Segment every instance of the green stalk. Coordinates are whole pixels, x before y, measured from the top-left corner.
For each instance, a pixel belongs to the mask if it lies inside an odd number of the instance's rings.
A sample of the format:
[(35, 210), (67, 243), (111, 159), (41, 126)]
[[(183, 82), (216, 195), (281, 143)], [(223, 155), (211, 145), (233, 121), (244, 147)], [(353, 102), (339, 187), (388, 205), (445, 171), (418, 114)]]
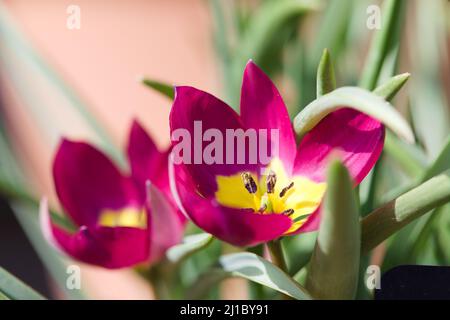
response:
[(271, 256), (273, 264), (280, 268), (284, 272), (288, 273), (288, 269), (282, 245), (280, 239), (276, 239), (278, 240), (274, 240), (267, 243)]
[[(287, 274), (289, 274), (285, 256), (281, 242), (281, 239), (277, 239), (269, 242), (267, 244), (272, 260), (272, 263), (278, 267)], [(290, 297), (286, 295), (282, 295), (283, 300), (288, 300), (292, 299)]]
[(448, 171), (433, 178), (377, 209), (362, 220), (362, 252), (367, 253), (383, 241), (412, 221), (433, 209), (442, 205), (450, 201), (450, 171)]

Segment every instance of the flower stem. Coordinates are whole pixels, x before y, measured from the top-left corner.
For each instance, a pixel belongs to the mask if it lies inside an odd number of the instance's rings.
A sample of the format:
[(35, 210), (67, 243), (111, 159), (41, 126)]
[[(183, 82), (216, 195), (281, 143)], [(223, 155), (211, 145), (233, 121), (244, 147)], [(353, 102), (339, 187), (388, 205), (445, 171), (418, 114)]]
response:
[[(272, 263), (278, 267), (283, 271), (288, 274), (288, 270), (286, 261), (280, 238), (267, 243), (268, 248), (271, 256), (272, 262)], [(291, 300), (291, 297), (288, 296), (283, 294), (282, 297), (283, 300)]]
[(152, 266), (148, 271), (147, 278), (153, 289), (156, 301), (157, 300), (166, 300), (170, 298), (170, 295), (167, 280), (164, 275), (162, 271), (160, 266)]
[(278, 240), (274, 240), (267, 243), (269, 249), (273, 264), (280, 268), (284, 272), (288, 273), (288, 270), (285, 257), (281, 243), (281, 240), (277, 239)]

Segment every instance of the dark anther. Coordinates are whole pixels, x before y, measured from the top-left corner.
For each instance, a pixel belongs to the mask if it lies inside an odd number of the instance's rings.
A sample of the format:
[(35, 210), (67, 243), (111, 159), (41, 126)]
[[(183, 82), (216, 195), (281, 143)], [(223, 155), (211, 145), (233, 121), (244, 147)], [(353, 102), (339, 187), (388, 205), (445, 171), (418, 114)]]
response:
[(266, 181), (267, 189), (267, 193), (274, 193), (274, 190), (277, 179), (275, 172), (274, 172), (271, 170), (267, 176)]
[(288, 209), (284, 211), (283, 210), (282, 214), (289, 216), (293, 214), (294, 212), (294, 210), (292, 209)]
[(281, 197), (283, 197), (287, 192), (289, 190), (294, 186), (294, 182), (291, 182), (287, 187), (283, 188), (279, 195)]
[(250, 173), (246, 172), (245, 172), (241, 174), (242, 179), (245, 187), (249, 193), (253, 194), (257, 192), (257, 186), (253, 178)]

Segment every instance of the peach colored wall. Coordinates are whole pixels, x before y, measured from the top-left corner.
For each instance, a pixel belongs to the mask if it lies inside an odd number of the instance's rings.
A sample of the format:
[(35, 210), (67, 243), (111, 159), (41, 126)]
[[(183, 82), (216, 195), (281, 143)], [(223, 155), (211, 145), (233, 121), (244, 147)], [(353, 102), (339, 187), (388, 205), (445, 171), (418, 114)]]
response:
[[(168, 143), (168, 115), (170, 104), (168, 100), (142, 86), (137, 80), (140, 76), (144, 75), (173, 84), (189, 84), (218, 94), (218, 76), (212, 44), (211, 24), (207, 2), (200, 0), (129, 0), (125, 1), (87, 0), (70, 1), (60, 0), (7, 0), (6, 4), (26, 35), (45, 58), (70, 84), (87, 101), (92, 112), (104, 125), (115, 141), (122, 146), (125, 142), (128, 126), (133, 117), (138, 117), (162, 146)], [(81, 30), (70, 30), (66, 28), (66, 8), (71, 4), (78, 4), (81, 9)], [(12, 131), (27, 136), (19, 140), (25, 143), (32, 140), (32, 145), (22, 145), (23, 152), (29, 154), (26, 149), (37, 149), (36, 142), (44, 145), (45, 141), (37, 142), (30, 129), (18, 131)], [(10, 121), (12, 126), (22, 124), (25, 116), (20, 110), (10, 110)], [(45, 185), (49, 185), (49, 163), (41, 164), (46, 176)], [(49, 159), (46, 153), (35, 156)], [(12, 109), (13, 101), (9, 100), (8, 104)]]

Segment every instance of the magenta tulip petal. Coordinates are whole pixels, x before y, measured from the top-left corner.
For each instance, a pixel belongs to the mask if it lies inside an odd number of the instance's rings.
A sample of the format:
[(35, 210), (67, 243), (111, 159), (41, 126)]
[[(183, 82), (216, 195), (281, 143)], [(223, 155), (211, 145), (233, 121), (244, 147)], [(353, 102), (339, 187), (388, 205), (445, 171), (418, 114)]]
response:
[(46, 238), (59, 249), (77, 260), (87, 263), (107, 268), (113, 269), (127, 267), (140, 263), (147, 262), (149, 255), (149, 234), (147, 229), (143, 229), (124, 227), (119, 227), (113, 228), (96, 226), (90, 227), (82, 226), (76, 233), (71, 234), (51, 222), (45, 202), (41, 207), (41, 225)]
[(153, 140), (151, 138), (139, 123), (135, 120), (133, 123), (130, 131), (127, 149), (127, 153), (131, 169), (133, 179), (138, 183), (140, 192), (145, 196), (145, 184), (147, 180), (149, 180), (160, 189), (169, 192), (169, 187), (167, 165), (168, 151), (159, 151)]
[(275, 86), (269, 78), (257, 65), (250, 61), (245, 68), (243, 79), (240, 108), (242, 121), (247, 128), (264, 129), (268, 129), (268, 134), (269, 138), (271, 129), (279, 130), (279, 140), (271, 143), (277, 143), (279, 147), (279, 156), (283, 161), (289, 172), (291, 171), (295, 156), (296, 150), (296, 145), (294, 133), (288, 112), (280, 94)]
[(138, 194), (133, 181), (123, 176), (113, 163), (102, 153), (88, 144), (80, 142), (72, 142), (67, 140), (63, 140), (57, 152), (53, 165), (53, 172), (56, 191), (60, 201), (65, 210), (70, 216), (76, 224), (80, 225), (92, 226), (97, 224), (98, 216), (103, 209), (119, 209), (125, 207), (135, 206), (140, 207), (142, 202)]
[(184, 224), (185, 219), (181, 220), (179, 215), (164, 194), (159, 191), (154, 185), (150, 184), (148, 187), (149, 198), (149, 209), (151, 220), (151, 236), (150, 240), (151, 246), (151, 251), (150, 262), (157, 261), (164, 257), (166, 250), (175, 245), (181, 242), (183, 236)]
[(183, 209), (197, 226), (220, 239), (236, 246), (251, 246), (278, 238), (291, 227), (292, 221), (288, 216), (277, 214), (257, 214), (247, 209), (235, 209), (221, 206), (212, 199), (205, 198), (197, 194), (193, 182), (186, 171), (183, 165), (176, 165), (174, 169), (176, 180), (176, 198), (180, 200)]
[(354, 180), (355, 184), (359, 184), (375, 164), (381, 153), (384, 143), (385, 130), (383, 125), (376, 120), (353, 109), (347, 108), (343, 108), (332, 113), (327, 116), (303, 138), (298, 148), (294, 168), (294, 174), (308, 177), (316, 181), (326, 181), (326, 169), (330, 153), (334, 153), (341, 158)]
[[(191, 162), (183, 161), (196, 181), (200, 192), (206, 196), (212, 195), (217, 188), (215, 178), (216, 175), (230, 175), (240, 171), (257, 171), (258, 165), (250, 165), (246, 158), (243, 164), (238, 164), (237, 153), (237, 143), (234, 144), (234, 148), (226, 145), (226, 129), (243, 129), (243, 126), (237, 113), (233, 110), (225, 103), (213, 96), (200, 90), (190, 87), (177, 87), (175, 99), (170, 115), (170, 124), (172, 141), (174, 145), (173, 149), (175, 154), (177, 151), (177, 144), (181, 142), (184, 138), (179, 141), (174, 138), (177, 134), (189, 134), (191, 143), (187, 144), (190, 146), (190, 158)], [(207, 145), (213, 141), (202, 141), (201, 132), (206, 133), (207, 129), (211, 129), (223, 138), (222, 148), (219, 148), (218, 152), (223, 160), (223, 163), (206, 163), (203, 153)], [(232, 164), (226, 164), (226, 156), (230, 156), (234, 149), (234, 156), (231, 160)], [(194, 131), (195, 123), (196, 121), (197, 128), (197, 132)]]

